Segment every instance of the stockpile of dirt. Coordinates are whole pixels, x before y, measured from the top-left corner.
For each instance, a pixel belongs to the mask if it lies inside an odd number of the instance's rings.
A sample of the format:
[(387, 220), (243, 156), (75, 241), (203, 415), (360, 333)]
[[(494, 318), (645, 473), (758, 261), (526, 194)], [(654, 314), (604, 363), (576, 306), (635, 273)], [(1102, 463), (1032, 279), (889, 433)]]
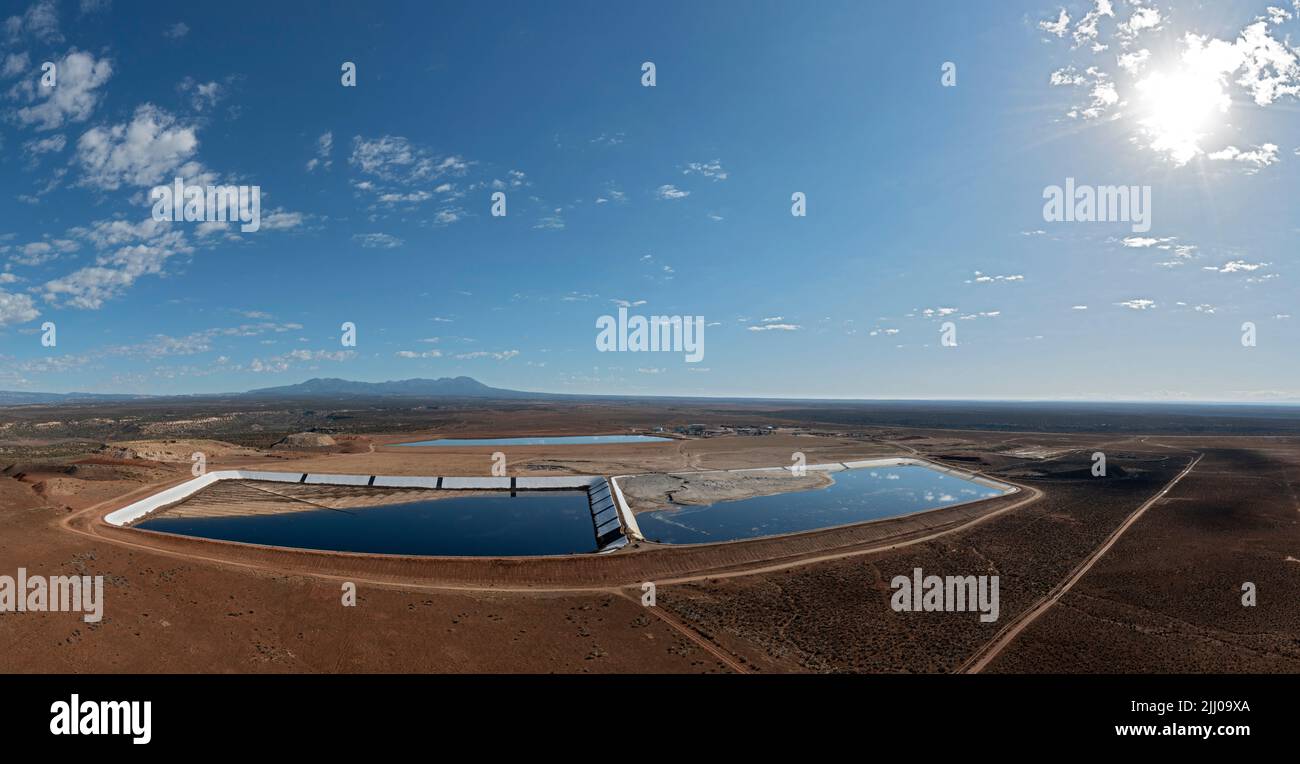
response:
[(760, 496), (822, 488), (831, 485), (834, 480), (829, 472), (809, 471), (802, 477), (787, 471), (739, 472), (716, 471), (686, 474), (645, 474), (623, 479), (618, 483), (634, 512), (661, 510), (676, 505), (705, 505)]
[(308, 432), (289, 434), (273, 445), (272, 448), (286, 450), (317, 450), (337, 447), (338, 443), (334, 438), (327, 434)]
[(223, 457), (256, 457), (260, 452), (256, 449), (239, 446), (223, 441), (207, 439), (167, 439), (165, 440), (147, 440), (123, 441), (107, 444), (100, 451), (100, 455), (111, 459), (130, 460), (144, 460), (162, 462), (191, 462), (194, 453), (202, 453), (208, 459)]
[(33, 484), (33, 489), (38, 495), (49, 497), (57, 497), (78, 496), (83, 491), (84, 481), (68, 478), (48, 478)]

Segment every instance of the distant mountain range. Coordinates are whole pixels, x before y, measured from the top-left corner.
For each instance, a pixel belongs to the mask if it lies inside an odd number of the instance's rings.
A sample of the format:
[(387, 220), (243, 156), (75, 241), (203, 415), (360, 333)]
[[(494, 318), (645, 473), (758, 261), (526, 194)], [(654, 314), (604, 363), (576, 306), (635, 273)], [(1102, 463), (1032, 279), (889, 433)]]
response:
[(248, 396), (282, 398), (325, 397), (469, 397), (500, 399), (556, 397), (551, 394), (520, 391), (490, 387), (470, 377), (461, 376), (432, 379), (418, 378), (381, 382), (361, 382), (335, 378), (314, 378), (298, 384), (250, 390), (240, 395)]
[(60, 404), (86, 402), (100, 402), (138, 400), (148, 396), (112, 394), (82, 393), (75, 392), (66, 394), (18, 391), (0, 391), (0, 406), (34, 405)]
[(560, 395), (519, 391), (490, 387), (470, 377), (461, 376), (453, 378), (424, 379), (420, 378), (381, 382), (361, 382), (335, 378), (314, 378), (298, 384), (256, 389), (241, 393), (178, 396), (156, 396), (86, 393), (48, 393), (17, 391), (0, 391), (0, 406), (90, 403), (170, 398), (202, 399), (207, 398), (251, 398), (274, 399), (394, 397), (425, 397), (511, 399), (539, 399), (565, 397)]

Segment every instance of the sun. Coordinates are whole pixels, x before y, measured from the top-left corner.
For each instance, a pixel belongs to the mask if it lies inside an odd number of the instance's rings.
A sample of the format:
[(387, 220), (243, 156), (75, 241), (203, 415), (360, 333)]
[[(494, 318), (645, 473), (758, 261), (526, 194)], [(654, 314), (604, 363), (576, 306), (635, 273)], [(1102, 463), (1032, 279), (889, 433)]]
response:
[(1231, 99), (1225, 90), (1222, 77), (1216, 72), (1183, 67), (1178, 69), (1153, 72), (1136, 83), (1138, 98), (1135, 104), (1139, 123), (1151, 139), (1151, 148), (1168, 154), (1176, 164), (1183, 165), (1202, 152), (1200, 142), (1218, 128), (1229, 108)]

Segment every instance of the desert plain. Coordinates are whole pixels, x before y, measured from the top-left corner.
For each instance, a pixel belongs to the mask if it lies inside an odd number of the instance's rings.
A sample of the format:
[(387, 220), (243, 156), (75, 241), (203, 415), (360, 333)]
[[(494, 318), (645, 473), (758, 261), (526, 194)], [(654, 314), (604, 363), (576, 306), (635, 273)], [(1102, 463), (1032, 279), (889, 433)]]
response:
[[(147, 672), (983, 673), (1299, 672), (1300, 657), (1300, 434), (1290, 426), (1136, 416), (1098, 428), (1070, 416), (972, 417), (817, 404), (624, 401), (499, 402), (470, 400), (424, 405), (338, 401), (120, 403), (0, 409), (0, 573), (24, 569), (51, 575), (103, 575), (106, 587), (103, 621), (86, 624), (78, 613), (0, 614), (1, 672)], [(672, 439), (657, 443), (508, 447), (508, 475), (650, 475), (677, 490), (711, 470), (788, 466), (797, 451), (811, 464), (910, 455), (1015, 485), (1019, 492), (979, 502), (847, 527), (716, 544), (676, 545), (639, 541), (613, 553), (531, 558), (425, 558), (318, 552), (195, 539), (110, 526), (102, 518), (114, 509), (191, 478), (191, 454), (203, 452), (208, 467), (367, 475), (489, 475), (495, 448), (398, 446), (426, 438), (661, 433)], [(938, 574), (1000, 576), (1000, 619), (987, 624), (971, 613), (896, 612), (889, 607), (891, 578), (918, 568)], [(341, 588), (356, 585), (356, 607), (342, 606)], [(1091, 473), (1097, 452), (1107, 455), (1107, 477)], [(655, 584), (655, 606), (641, 602), (646, 582)], [(1252, 584), (1258, 601), (1243, 605), (1246, 583)]]

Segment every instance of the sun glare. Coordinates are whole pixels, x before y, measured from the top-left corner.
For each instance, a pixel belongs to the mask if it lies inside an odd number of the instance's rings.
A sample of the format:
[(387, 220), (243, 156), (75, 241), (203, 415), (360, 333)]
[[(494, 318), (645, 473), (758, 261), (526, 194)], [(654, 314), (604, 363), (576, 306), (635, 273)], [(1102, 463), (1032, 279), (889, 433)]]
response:
[(1138, 100), (1136, 104), (1139, 122), (1150, 137), (1152, 149), (1167, 153), (1178, 164), (1185, 164), (1201, 152), (1200, 142), (1217, 128), (1222, 116), (1227, 113), (1230, 103), (1221, 78), (1215, 72), (1199, 72), (1186, 68), (1173, 71), (1154, 72), (1137, 83)]

